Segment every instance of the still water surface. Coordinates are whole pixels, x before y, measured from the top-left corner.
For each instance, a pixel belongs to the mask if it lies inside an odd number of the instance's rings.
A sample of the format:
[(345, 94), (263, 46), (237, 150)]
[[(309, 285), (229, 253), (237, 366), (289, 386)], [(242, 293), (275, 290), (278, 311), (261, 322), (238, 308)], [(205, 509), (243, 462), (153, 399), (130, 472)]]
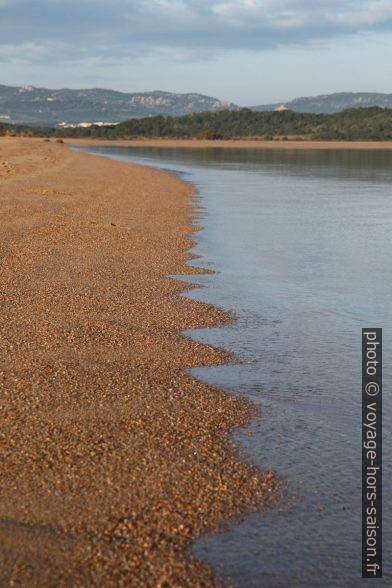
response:
[(383, 327), (384, 344), (384, 579), (376, 583), (392, 587), (391, 443), (392, 307), (392, 151), (314, 150), (135, 148), (93, 147), (90, 152), (176, 171), (197, 186), (205, 209), (198, 221), (204, 229), (196, 234), (197, 247), (192, 251), (203, 258), (192, 263), (216, 270), (214, 275), (196, 276), (204, 288), (185, 295), (236, 311), (238, 322), (226, 328), (190, 331), (192, 338), (238, 352), (248, 363), (190, 370), (194, 376), (247, 397), (260, 406), (260, 414), (248, 428), (235, 433), (246, 458), (261, 467), (271, 467), (288, 481), (288, 496), (267, 513), (251, 515), (219, 536), (207, 536), (195, 543), (194, 552), (241, 587), (334, 587), (355, 588), (370, 582), (361, 578), (361, 327)]

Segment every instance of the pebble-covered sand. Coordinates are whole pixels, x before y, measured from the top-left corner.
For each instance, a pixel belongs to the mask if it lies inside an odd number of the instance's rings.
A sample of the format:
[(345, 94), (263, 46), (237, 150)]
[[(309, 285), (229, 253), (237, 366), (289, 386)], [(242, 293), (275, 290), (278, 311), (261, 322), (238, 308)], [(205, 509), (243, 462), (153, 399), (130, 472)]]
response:
[(224, 324), (231, 317), (214, 307), (176, 296), (187, 285), (164, 277), (168, 274), (196, 273), (187, 266), (190, 225), (197, 201), (192, 187), (164, 172), (69, 151), (65, 145), (33, 139), (0, 138), (0, 470), (0, 586), (30, 587), (129, 587), (220, 586), (220, 582), (207, 566), (191, 557), (188, 548), (194, 538), (231, 518), (263, 507), (276, 490), (277, 482), (270, 472), (263, 473), (235, 458), (227, 433), (247, 420), (252, 409), (245, 402), (189, 378), (180, 370), (185, 367), (230, 361), (229, 354), (191, 341), (180, 334), (179, 329)]

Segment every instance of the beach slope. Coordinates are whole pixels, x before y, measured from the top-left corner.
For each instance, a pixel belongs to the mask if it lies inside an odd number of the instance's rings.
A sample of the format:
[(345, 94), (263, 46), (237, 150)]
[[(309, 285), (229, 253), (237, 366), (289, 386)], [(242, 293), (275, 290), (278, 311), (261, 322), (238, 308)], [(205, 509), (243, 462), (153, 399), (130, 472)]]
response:
[(247, 420), (251, 409), (245, 402), (186, 377), (181, 368), (229, 361), (227, 353), (191, 341), (180, 334), (178, 329), (225, 324), (231, 317), (214, 307), (177, 296), (186, 285), (163, 276), (198, 272), (186, 266), (195, 194), (191, 186), (164, 172), (70, 151), (63, 145), (40, 140), (4, 138), (0, 139), (0, 399), (1, 483), (0, 495), (0, 586), (216, 586), (220, 582), (205, 565), (191, 557), (187, 549), (193, 539), (230, 517), (261, 508), (276, 487), (275, 478), (239, 461), (230, 450), (227, 433)]

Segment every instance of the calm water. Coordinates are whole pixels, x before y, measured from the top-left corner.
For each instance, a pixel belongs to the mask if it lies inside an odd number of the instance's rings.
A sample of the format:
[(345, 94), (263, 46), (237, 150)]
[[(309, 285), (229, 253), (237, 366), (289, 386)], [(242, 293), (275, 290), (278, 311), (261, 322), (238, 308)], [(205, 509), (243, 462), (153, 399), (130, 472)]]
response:
[(179, 172), (198, 187), (205, 210), (198, 222), (205, 228), (196, 235), (198, 244), (194, 251), (203, 258), (194, 264), (216, 269), (218, 273), (196, 278), (204, 287), (187, 295), (236, 311), (238, 323), (227, 328), (191, 331), (193, 338), (239, 352), (248, 362), (241, 365), (193, 369), (193, 375), (248, 397), (261, 406), (261, 413), (248, 428), (235, 434), (246, 458), (262, 467), (270, 466), (288, 481), (288, 497), (267, 513), (253, 515), (218, 536), (207, 536), (195, 544), (193, 551), (241, 587), (357, 587), (366, 583), (361, 577), (361, 327), (383, 327), (384, 343), (384, 577), (378, 584), (392, 586), (391, 548), (392, 544), (391, 487), (391, 448), (392, 302), (392, 151), (312, 151), (220, 149), (98, 148), (91, 151), (123, 160), (136, 161)]

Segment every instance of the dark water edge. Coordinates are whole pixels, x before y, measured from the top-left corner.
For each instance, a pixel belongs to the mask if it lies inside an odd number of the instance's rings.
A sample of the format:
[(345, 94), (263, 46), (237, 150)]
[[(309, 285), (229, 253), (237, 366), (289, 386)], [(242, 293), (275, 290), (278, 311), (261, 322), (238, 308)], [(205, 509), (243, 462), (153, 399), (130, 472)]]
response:
[(191, 375), (244, 396), (260, 406), (260, 415), (234, 435), (246, 459), (262, 468), (271, 467), (288, 480), (289, 498), (268, 512), (252, 515), (218, 536), (205, 536), (192, 547), (196, 556), (212, 564), (219, 573), (242, 587), (306, 586), (356, 587), (362, 585), (361, 570), (361, 465), (360, 330), (364, 326), (384, 328), (384, 578), (377, 583), (392, 585), (391, 553), (392, 539), (391, 512), (388, 501), (392, 478), (389, 460), (391, 445), (390, 397), (392, 336), (391, 290), (392, 218), (392, 152), (321, 151), (93, 147), (90, 152), (176, 171), (198, 188), (205, 209), (198, 221), (204, 228), (192, 237), (198, 242), (193, 251), (201, 258), (189, 263), (218, 271), (214, 274), (186, 278), (205, 287), (185, 295), (235, 311), (239, 320), (229, 327), (186, 331), (193, 339), (235, 351), (247, 361), (243, 364), (189, 370)]

